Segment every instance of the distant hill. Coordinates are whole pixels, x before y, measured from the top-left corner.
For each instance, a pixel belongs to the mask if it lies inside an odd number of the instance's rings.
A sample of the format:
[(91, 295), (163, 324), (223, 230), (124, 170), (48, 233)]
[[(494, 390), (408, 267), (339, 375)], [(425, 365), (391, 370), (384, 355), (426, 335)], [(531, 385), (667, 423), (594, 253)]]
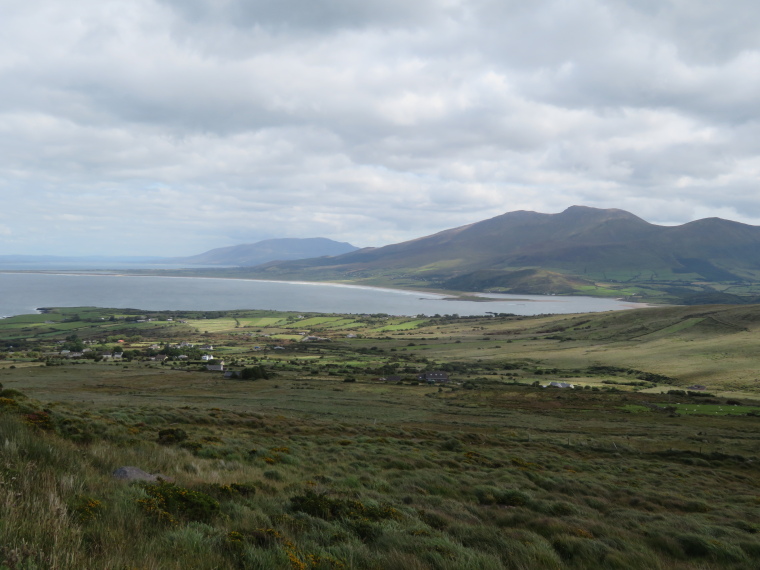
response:
[(11, 270), (86, 270), (109, 269), (120, 269), (144, 267), (158, 267), (167, 263), (165, 258), (150, 256), (64, 256), (42, 255), (0, 255), (0, 270), (6, 271)]
[(704, 219), (678, 226), (657, 226), (623, 210), (573, 206), (558, 214), (517, 211), (413, 240), (377, 248), (367, 248), (331, 258), (265, 264), (252, 270), (260, 277), (278, 278), (367, 280), (380, 277), (467, 290), (501, 289), (510, 291), (539, 293), (576, 291), (599, 280), (614, 282), (648, 282), (732, 281), (757, 280), (760, 276), (760, 228), (717, 218)]
[(359, 248), (345, 242), (339, 242), (325, 238), (283, 238), (266, 240), (251, 244), (245, 244), (214, 249), (198, 255), (180, 258), (174, 258), (171, 262), (186, 264), (240, 266), (244, 267), (257, 265), (278, 260), (294, 260), (327, 256), (334, 256), (354, 251)]

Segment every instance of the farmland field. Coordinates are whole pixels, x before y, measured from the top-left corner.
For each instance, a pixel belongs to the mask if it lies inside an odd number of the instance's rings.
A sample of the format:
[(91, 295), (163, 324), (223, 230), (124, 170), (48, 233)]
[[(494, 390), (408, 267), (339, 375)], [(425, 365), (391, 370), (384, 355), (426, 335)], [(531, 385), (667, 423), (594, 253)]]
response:
[[(756, 368), (758, 307), (699, 307), (566, 316), (403, 319), (381, 315), (349, 316), (248, 311), (142, 313), (77, 307), (0, 323), (4, 349), (0, 363), (0, 427), (5, 441), (0, 476), (0, 563), (10, 568), (416, 568), (420, 569), (581, 568), (755, 568), (760, 552), (759, 404)], [(130, 465), (165, 477), (165, 482), (128, 484), (111, 478), (112, 471)], [(243, 380), (206, 370), (199, 347), (208, 345), (227, 370), (255, 379)], [(448, 382), (420, 382), (419, 372), (446, 372)], [(550, 388), (551, 382), (572, 384), (574, 388)]]

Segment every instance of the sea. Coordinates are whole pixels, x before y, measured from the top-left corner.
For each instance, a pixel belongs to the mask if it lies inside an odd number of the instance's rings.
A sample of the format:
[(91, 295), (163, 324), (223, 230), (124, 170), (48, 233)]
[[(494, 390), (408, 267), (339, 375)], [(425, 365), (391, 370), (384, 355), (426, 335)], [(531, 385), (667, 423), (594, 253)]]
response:
[(0, 317), (34, 313), (45, 307), (68, 307), (87, 306), (152, 310), (231, 310), (254, 309), (328, 313), (373, 314), (382, 313), (392, 315), (414, 316), (453, 315), (468, 316), (504, 313), (519, 315), (557, 314), (610, 311), (638, 308), (645, 305), (618, 300), (579, 296), (550, 296), (486, 294), (478, 301), (453, 299), (443, 294), (353, 285), (301, 282), (288, 282), (219, 278), (140, 276), (115, 273), (40, 273), (0, 272)]

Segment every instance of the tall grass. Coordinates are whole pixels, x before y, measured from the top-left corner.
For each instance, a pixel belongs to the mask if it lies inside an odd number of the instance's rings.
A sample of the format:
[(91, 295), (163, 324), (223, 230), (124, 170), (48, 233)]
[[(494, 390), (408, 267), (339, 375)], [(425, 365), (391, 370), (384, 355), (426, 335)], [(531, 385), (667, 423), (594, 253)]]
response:
[[(438, 424), (408, 421), (378, 425), (358, 421), (243, 414), (230, 410), (157, 406), (90, 409), (55, 406), (45, 420), (39, 404), (19, 396), (0, 411), (0, 563), (9, 569), (184, 568), (335, 569), (339, 568), (500, 569), (620, 568), (661, 569), (711, 568), (754, 569), (760, 550), (760, 509), (756, 494), (757, 462), (739, 453), (760, 439), (749, 418), (709, 419), (722, 436), (729, 453), (700, 455), (701, 464), (684, 464), (693, 456), (664, 449), (651, 430), (631, 445), (570, 445), (540, 424), (558, 420), (526, 413), (511, 415), (513, 423), (531, 426), (531, 437), (521, 437), (514, 424), (507, 430), (493, 430), (490, 417), (438, 414)], [(600, 428), (614, 427), (627, 416), (609, 410), (605, 419), (588, 410), (571, 416), (579, 439), (598, 439)], [(113, 480), (113, 469), (131, 464), (174, 481), (150, 485)], [(681, 442), (694, 429), (664, 419), (657, 433)], [(187, 438), (161, 439), (158, 432), (169, 428), (187, 433)], [(426, 419), (428, 410), (408, 406), (404, 414)], [(485, 401), (489, 394), (466, 394), (458, 402)], [(554, 403), (553, 395), (537, 392), (544, 404)], [(725, 425), (746, 427), (737, 437)], [(352, 406), (351, 393), (335, 397)]]

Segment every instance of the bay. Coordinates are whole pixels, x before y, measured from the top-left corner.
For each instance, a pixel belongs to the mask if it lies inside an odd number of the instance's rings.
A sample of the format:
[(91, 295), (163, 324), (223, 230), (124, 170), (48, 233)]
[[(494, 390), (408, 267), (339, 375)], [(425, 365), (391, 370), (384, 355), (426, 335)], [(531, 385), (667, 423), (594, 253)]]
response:
[(253, 309), (287, 310), (307, 312), (368, 314), (383, 313), (394, 315), (433, 315), (437, 314), (484, 315), (491, 313), (509, 313), (523, 315), (593, 312), (628, 309), (645, 306), (617, 300), (587, 297), (538, 296), (530, 295), (487, 295), (499, 300), (483, 302), (460, 300), (447, 300), (445, 295), (413, 291), (337, 284), (267, 281), (215, 278), (140, 276), (111, 274), (0, 273), (0, 317), (33, 313), (42, 307), (61, 307), (88, 306), (153, 310), (220, 310)]

